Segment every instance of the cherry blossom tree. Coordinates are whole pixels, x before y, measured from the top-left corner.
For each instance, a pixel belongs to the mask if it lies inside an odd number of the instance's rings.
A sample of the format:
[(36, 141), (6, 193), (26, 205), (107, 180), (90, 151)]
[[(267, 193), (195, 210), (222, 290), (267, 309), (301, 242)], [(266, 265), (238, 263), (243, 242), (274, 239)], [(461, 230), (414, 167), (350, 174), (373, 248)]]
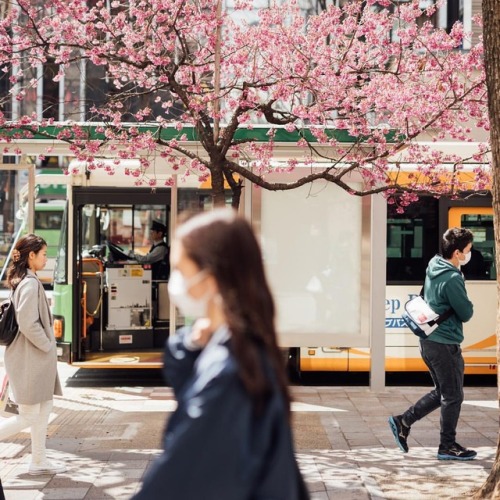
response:
[[(270, 190), (292, 189), (321, 179), (359, 196), (384, 192), (390, 203), (399, 203), (402, 209), (422, 192), (454, 196), (465, 190), (483, 190), (489, 183), (488, 144), (480, 144), (465, 156), (447, 153), (434, 146), (432, 141), (472, 141), (474, 128), (489, 129), (481, 42), (466, 51), (459, 50), (467, 34), (458, 22), (449, 33), (432, 25), (435, 5), (423, 11), (418, 0), (403, 3), (386, 0), (352, 0), (339, 7), (323, 2), (325, 8), (314, 14), (301, 10), (298, 1), (273, 0), (267, 8), (252, 9), (252, 1), (235, 0), (222, 10), (220, 0), (93, 0), (16, 0), (0, 24), (0, 63), (9, 77), (15, 99), (22, 103), (38, 84), (32, 69), (43, 66), (55, 68), (54, 82), (66, 76), (77, 65), (90, 74), (100, 74), (107, 87), (100, 95), (88, 93), (86, 124), (66, 115), (64, 123), (32, 113), (13, 117), (4, 111), (0, 116), (0, 131), (5, 141), (41, 133), (69, 142), (76, 158), (89, 161), (89, 169), (100, 167), (99, 157), (141, 158), (141, 168), (130, 172), (139, 184), (157, 185), (151, 166), (157, 158), (168, 160), (181, 176), (194, 175), (205, 181), (210, 178), (215, 204), (224, 204), (224, 181), (231, 187), (236, 206), (245, 181)], [(284, 136), (297, 142), (293, 156), (276, 163), (276, 145)], [(295, 170), (300, 167), (304, 173), (298, 180), (276, 183), (268, 179), (270, 172)], [(256, 139), (257, 124), (268, 125), (266, 140)], [(186, 147), (188, 138), (197, 140), (200, 147), (196, 152)], [(350, 180), (355, 172), (362, 186), (354, 188)], [(463, 170), (471, 171), (466, 183)], [(403, 171), (411, 163), (410, 173)]]

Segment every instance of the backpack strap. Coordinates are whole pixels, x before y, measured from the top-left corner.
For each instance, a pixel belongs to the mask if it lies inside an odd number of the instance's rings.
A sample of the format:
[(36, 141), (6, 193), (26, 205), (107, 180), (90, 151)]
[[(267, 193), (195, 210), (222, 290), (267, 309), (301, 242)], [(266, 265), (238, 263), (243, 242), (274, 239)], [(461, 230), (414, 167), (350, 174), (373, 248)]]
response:
[(438, 317), (435, 321), (438, 325), (445, 321), (446, 320), (450, 317), (451, 317), (454, 312), (455, 311), (451, 308), (445, 312)]

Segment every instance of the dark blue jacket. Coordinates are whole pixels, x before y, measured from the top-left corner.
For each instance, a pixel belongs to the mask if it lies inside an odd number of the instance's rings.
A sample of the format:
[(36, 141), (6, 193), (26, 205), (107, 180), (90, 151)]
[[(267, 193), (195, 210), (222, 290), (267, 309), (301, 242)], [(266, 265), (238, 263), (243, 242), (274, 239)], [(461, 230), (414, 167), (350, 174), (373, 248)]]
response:
[(290, 426), (282, 397), (269, 370), (270, 384), (275, 388), (262, 414), (257, 417), (254, 413), (250, 398), (237, 374), (237, 365), (230, 348), (230, 340), (227, 336), (217, 339), (216, 333), (203, 351), (194, 351), (187, 349), (184, 340), (189, 331), (183, 330), (167, 341), (164, 360), (164, 371), (167, 379), (173, 388), (179, 405), (167, 424), (164, 441), (164, 451), (152, 466), (145, 478), (141, 490), (133, 499), (142, 500), (296, 500), (298, 496), (298, 478)]

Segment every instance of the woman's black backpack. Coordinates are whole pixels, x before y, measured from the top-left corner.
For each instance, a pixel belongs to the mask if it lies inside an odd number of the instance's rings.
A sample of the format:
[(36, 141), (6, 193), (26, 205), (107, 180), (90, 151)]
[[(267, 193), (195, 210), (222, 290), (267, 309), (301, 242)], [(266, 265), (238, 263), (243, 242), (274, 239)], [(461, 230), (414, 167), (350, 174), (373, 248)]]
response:
[(9, 346), (15, 338), (19, 330), (19, 327), (16, 319), (14, 306), (11, 297), (0, 304), (0, 346)]

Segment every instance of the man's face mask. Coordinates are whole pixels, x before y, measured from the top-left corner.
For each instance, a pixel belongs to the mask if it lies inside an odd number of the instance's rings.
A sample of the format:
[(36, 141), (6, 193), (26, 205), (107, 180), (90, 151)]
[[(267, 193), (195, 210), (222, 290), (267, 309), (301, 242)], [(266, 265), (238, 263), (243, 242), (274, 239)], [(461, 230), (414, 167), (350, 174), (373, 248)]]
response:
[(460, 266), (464, 266), (469, 263), (470, 259), (471, 259), (471, 255), (472, 255), (470, 251), (466, 254), (462, 254), (464, 255), (464, 259), (463, 260), (459, 259), (459, 262)]

